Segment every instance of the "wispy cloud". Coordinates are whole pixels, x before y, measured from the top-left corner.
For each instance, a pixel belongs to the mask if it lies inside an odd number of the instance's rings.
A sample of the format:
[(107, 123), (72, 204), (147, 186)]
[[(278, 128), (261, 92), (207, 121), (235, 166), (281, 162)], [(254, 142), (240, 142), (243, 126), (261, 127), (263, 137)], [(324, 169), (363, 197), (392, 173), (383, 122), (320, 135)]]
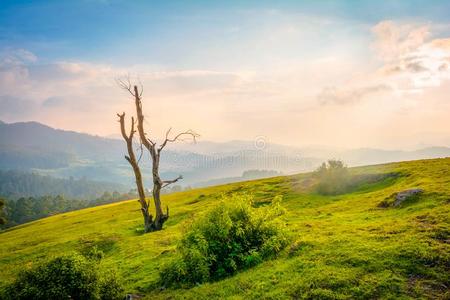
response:
[(378, 71), (379, 76), (384, 76), (386, 81), (390, 81), (394, 88), (398, 91), (407, 93), (413, 91), (418, 92), (423, 91), (424, 88), (438, 86), (445, 80), (450, 79), (450, 73), (447, 68), (449, 62), (450, 52), (450, 38), (445, 38), (433, 39), (430, 26), (410, 25), (398, 25), (390, 21), (385, 21), (376, 25), (373, 29), (377, 39), (375, 43), (378, 53), (382, 58), (385, 63)]
[[(321, 17), (313, 23), (314, 15), (302, 20), (303, 15), (276, 10), (263, 12), (267, 22), (261, 20), (245, 22), (223, 28), (238, 28), (239, 30), (226, 30), (226, 43), (219, 38), (201, 41), (195, 37), (186, 52), (186, 58), (176, 67), (172, 64), (153, 64), (149, 61), (127, 65), (80, 59), (49, 60), (24, 49), (5, 48), (0, 53), (0, 118), (10, 121), (35, 119), (54, 126), (106, 135), (117, 131), (116, 112), (125, 111), (132, 114), (132, 102), (127, 94), (119, 89), (113, 79), (128, 73), (140, 79), (144, 86), (145, 114), (153, 132), (163, 134), (167, 127), (196, 129), (207, 139), (251, 138), (260, 135), (267, 136), (270, 141), (293, 144), (307, 143), (338, 144), (346, 140), (359, 145), (386, 140), (380, 127), (387, 126), (393, 133), (422, 129), (411, 120), (411, 114), (423, 121), (422, 127), (444, 131), (445, 123), (446, 96), (449, 88), (450, 56), (450, 43), (445, 32), (437, 39), (433, 24), (420, 24), (386, 21), (371, 26), (341, 23)], [(258, 18), (258, 14), (254, 12), (247, 18)], [(200, 62), (190, 57), (203, 58)]]
[(365, 98), (378, 95), (393, 90), (388, 85), (382, 84), (370, 86), (345, 90), (334, 87), (325, 87), (322, 91), (318, 96), (319, 103), (323, 105), (331, 104), (335, 104), (344, 105), (357, 103)]
[(427, 88), (439, 86), (446, 80), (450, 78), (450, 73), (448, 68), (450, 55), (450, 39), (434, 39), (429, 25), (399, 24), (392, 21), (382, 21), (371, 28), (374, 35), (373, 47), (377, 58), (381, 61), (381, 65), (365, 74), (358, 74), (357, 78), (352, 78), (341, 86), (337, 87), (325, 87), (317, 96), (318, 102), (323, 105), (337, 104), (342, 105), (353, 105), (370, 98), (375, 101), (384, 95), (393, 98), (397, 96), (407, 96), (413, 93), (421, 93)]

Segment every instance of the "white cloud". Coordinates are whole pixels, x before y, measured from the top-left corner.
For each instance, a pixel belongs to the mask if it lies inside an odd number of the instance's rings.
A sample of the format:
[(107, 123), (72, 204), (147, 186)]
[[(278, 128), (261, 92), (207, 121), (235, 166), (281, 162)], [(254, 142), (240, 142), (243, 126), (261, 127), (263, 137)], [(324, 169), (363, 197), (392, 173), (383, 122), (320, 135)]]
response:
[[(296, 34), (292, 31), (305, 31), (302, 24), (292, 27), (286, 19), (281, 28), (274, 28), (266, 43), (255, 43), (270, 48), (258, 48), (263, 54), (254, 60), (265, 62), (256, 67), (175, 69), (142, 65), (128, 68), (80, 61), (64, 61), (43, 63), (32, 53), (25, 50), (0, 52), (0, 117), (7, 121), (35, 119), (56, 127), (107, 135), (117, 131), (116, 112), (132, 112), (133, 106), (129, 96), (118, 88), (114, 79), (129, 72), (140, 79), (144, 86), (144, 109), (152, 132), (158, 136), (168, 128), (181, 129), (191, 128), (200, 132), (205, 139), (248, 139), (258, 135), (267, 136), (270, 141), (290, 144), (311, 143), (356, 145), (384, 140), (380, 127), (389, 125), (392, 130), (400, 132), (406, 128), (421, 129), (409, 119), (412, 114), (427, 122), (423, 127), (444, 126), (446, 118), (436, 108), (445, 101), (450, 69), (450, 41), (445, 38), (435, 39), (430, 26), (381, 22), (373, 27), (373, 52), (370, 51), (368, 42), (363, 39), (355, 39), (353, 44), (340, 42), (330, 48), (322, 47), (319, 53), (305, 57), (294, 51), (308, 41), (310, 35)], [(363, 58), (359, 52), (362, 47), (359, 43), (364, 43), (367, 53)], [(395, 126), (395, 121), (402, 119), (403, 124)], [(317, 46), (305, 45), (309, 49)], [(235, 57), (233, 52), (227, 56)]]
[(375, 38), (373, 48), (382, 64), (374, 70), (350, 79), (343, 85), (338, 87), (326, 86), (317, 96), (319, 103), (325, 104), (353, 105), (370, 98), (371, 95), (375, 102), (381, 96), (394, 98), (407, 97), (413, 94), (422, 93), (428, 88), (437, 87), (450, 78), (450, 39), (432, 39), (432, 33), (429, 25), (400, 24), (389, 21), (382, 21), (371, 28)]
[(429, 26), (415, 26), (411, 24), (397, 24), (392, 21), (383, 21), (373, 26), (372, 31), (376, 38), (374, 45), (380, 58), (386, 61), (394, 61), (404, 55), (411, 53), (424, 44), (425, 40), (430, 36)]
[(318, 96), (319, 102), (324, 105), (331, 104), (337, 104), (344, 105), (357, 103), (367, 97), (373, 96), (377, 96), (384, 93), (392, 91), (391, 90), (390, 86), (383, 84), (377, 84), (379, 85), (368, 86), (357, 88), (345, 90), (339, 89), (335, 87), (325, 87), (322, 91)]
[(450, 53), (450, 39), (431, 39), (432, 35), (429, 29), (429, 26), (399, 25), (389, 21), (385, 21), (376, 25), (373, 30), (377, 38), (375, 44), (378, 50), (379, 55), (384, 59), (385, 63), (378, 71), (379, 76), (390, 82), (399, 93), (421, 92), (426, 88), (440, 86), (444, 80), (449, 79), (450, 71), (448, 68)]

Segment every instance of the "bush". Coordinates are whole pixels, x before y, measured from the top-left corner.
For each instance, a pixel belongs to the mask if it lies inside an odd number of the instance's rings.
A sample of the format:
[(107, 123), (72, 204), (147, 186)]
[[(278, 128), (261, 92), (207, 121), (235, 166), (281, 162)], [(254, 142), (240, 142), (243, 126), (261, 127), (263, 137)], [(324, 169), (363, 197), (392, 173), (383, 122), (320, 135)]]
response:
[(124, 290), (122, 284), (114, 270), (109, 270), (108, 274), (104, 274), (101, 278), (99, 282), (99, 287), (100, 299), (103, 300), (108, 300), (123, 299), (124, 297)]
[(108, 276), (103, 278), (92, 261), (86, 260), (82, 255), (72, 255), (55, 258), (46, 263), (20, 273), (16, 281), (6, 288), (4, 296), (5, 299), (105, 299), (121, 299), (123, 290), (114, 273), (110, 272)]
[(339, 160), (330, 160), (326, 163), (324, 163), (315, 171), (315, 175), (319, 178), (319, 182), (317, 187), (318, 193), (326, 195), (335, 195), (345, 193), (349, 187), (351, 182), (348, 170), (343, 162)]
[(252, 197), (244, 195), (236, 196), (236, 195), (211, 210), (203, 217), (192, 224), (184, 235), (177, 248), (179, 257), (162, 269), (160, 273), (161, 283), (166, 286), (190, 285), (219, 279), (230, 275), (241, 269), (251, 267), (274, 255), (283, 249), (288, 243), (283, 225), (278, 218), (283, 212), (279, 196), (268, 206), (261, 208), (253, 208), (252, 203)]

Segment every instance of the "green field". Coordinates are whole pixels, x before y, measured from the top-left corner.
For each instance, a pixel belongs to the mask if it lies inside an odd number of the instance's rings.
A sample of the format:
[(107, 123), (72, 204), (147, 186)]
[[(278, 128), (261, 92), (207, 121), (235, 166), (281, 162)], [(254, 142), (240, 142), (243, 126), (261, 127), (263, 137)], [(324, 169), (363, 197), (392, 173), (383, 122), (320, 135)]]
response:
[[(54, 256), (81, 250), (95, 244), (106, 253), (101, 268), (115, 268), (124, 280), (127, 292), (145, 294), (148, 299), (207, 299), (291, 299), (415, 299), (419, 298), (450, 299), (450, 273), (450, 158), (446, 158), (354, 168), (350, 172), (364, 179), (347, 194), (332, 196), (323, 196), (316, 193), (314, 187), (315, 181), (311, 174), (304, 174), (244, 182), (165, 195), (162, 202), (169, 205), (171, 215), (162, 231), (143, 235), (138, 201), (129, 201), (57, 215), (13, 228), (0, 234), (0, 287), (12, 281), (20, 270)], [(263, 205), (279, 194), (283, 197), (282, 204), (288, 212), (283, 216), (291, 236), (291, 244), (276, 258), (221, 281), (199, 285), (189, 289), (161, 289), (157, 284), (159, 268), (173, 258), (177, 243), (187, 224), (231, 193), (252, 193), (257, 204)], [(423, 188), (424, 194), (397, 207), (381, 208), (377, 205), (394, 193), (409, 188)]]

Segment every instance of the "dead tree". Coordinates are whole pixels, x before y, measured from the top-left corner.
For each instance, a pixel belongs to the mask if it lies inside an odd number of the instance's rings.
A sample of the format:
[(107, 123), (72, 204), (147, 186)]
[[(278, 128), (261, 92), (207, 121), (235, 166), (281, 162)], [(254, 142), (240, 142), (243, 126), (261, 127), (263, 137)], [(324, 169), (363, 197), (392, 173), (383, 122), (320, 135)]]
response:
[[(169, 210), (167, 205), (166, 209), (166, 213), (163, 213), (161, 202), (161, 189), (182, 179), (181, 175), (172, 180), (162, 180), (159, 174), (160, 161), (161, 153), (167, 144), (173, 142), (180, 140), (186, 137), (192, 138), (194, 142), (199, 135), (191, 130), (180, 133), (171, 138), (170, 137), (171, 128), (166, 132), (164, 140), (159, 145), (153, 140), (148, 137), (144, 129), (144, 117), (142, 109), (142, 97), (143, 89), (141, 85), (140, 92), (137, 85), (132, 86), (128, 78), (126, 81), (122, 80), (118, 80), (119, 86), (127, 91), (132, 95), (136, 109), (136, 113), (137, 119), (131, 118), (131, 128), (128, 134), (125, 127), (125, 113), (118, 114), (122, 136), (126, 142), (128, 154), (125, 158), (131, 166), (134, 172), (137, 189), (139, 197), (139, 201), (144, 219), (144, 227), (145, 232), (161, 230), (165, 221), (169, 218)], [(142, 175), (139, 165), (140, 159), (142, 156), (142, 151), (139, 159), (137, 159), (133, 145), (133, 139), (136, 132), (138, 133), (141, 151), (143, 146), (150, 154), (153, 183), (152, 197), (155, 208), (155, 217), (150, 213), (150, 202), (146, 198)]]

